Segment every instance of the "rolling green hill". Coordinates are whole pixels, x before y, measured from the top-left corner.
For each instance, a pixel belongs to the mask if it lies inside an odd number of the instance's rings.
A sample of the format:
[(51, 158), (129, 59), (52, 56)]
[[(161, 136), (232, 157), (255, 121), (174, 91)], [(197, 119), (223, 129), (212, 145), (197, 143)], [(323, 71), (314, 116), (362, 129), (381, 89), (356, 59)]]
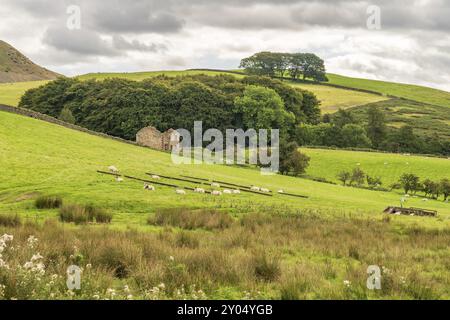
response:
[(333, 74), (327, 74), (330, 83), (346, 87), (367, 90), (374, 91), (386, 95), (390, 95), (420, 102), (446, 107), (450, 107), (450, 92), (440, 90), (421, 86), (373, 80), (354, 78)]
[(13, 83), (0, 83), (0, 104), (4, 104), (12, 106), (17, 106), (19, 103), (21, 97), (27, 90), (31, 89), (36, 88), (49, 82), (49, 80), (42, 80), (40, 81), (17, 82)]
[[(155, 151), (87, 134), (26, 117), (0, 112), (0, 167), (4, 169), (0, 183), (0, 212), (17, 212), (34, 220), (57, 215), (56, 210), (45, 213), (33, 209), (31, 203), (37, 194), (59, 194), (69, 201), (93, 203), (111, 210), (116, 214), (112, 224), (121, 227), (129, 225), (145, 229), (145, 220), (149, 213), (161, 208), (199, 208), (204, 207), (227, 208), (236, 214), (261, 211), (290, 211), (319, 210), (322, 215), (336, 217), (349, 213), (381, 218), (381, 212), (387, 205), (397, 205), (401, 195), (397, 193), (380, 192), (356, 189), (284, 176), (262, 176), (258, 170), (214, 165), (176, 165), (171, 162), (170, 154)], [(124, 183), (118, 183), (111, 177), (97, 174), (95, 170), (106, 170), (109, 165), (115, 165), (126, 174), (143, 178), (148, 171), (171, 176), (187, 175), (248, 185), (252, 184), (276, 190), (281, 188), (288, 192), (305, 195), (309, 199), (304, 199), (278, 195), (271, 197), (249, 194), (216, 196), (195, 194), (190, 192), (183, 196), (175, 195), (174, 188), (158, 187), (156, 192), (144, 192), (141, 183), (125, 179)], [(410, 201), (409, 205), (439, 210), (440, 219), (426, 219), (415, 217), (398, 217), (399, 221), (441, 227), (450, 224), (450, 206), (442, 201), (429, 201), (425, 203), (418, 198)], [(435, 159), (417, 159), (417, 169), (437, 174)], [(324, 164), (318, 163), (312, 155), (312, 173), (319, 168), (327, 168)], [(383, 158), (389, 162), (392, 155), (375, 155), (377, 159)], [(449, 172), (446, 162), (439, 165), (439, 170)], [(350, 165), (357, 161), (357, 156), (346, 160)], [(379, 165), (375, 163), (370, 162), (366, 167)]]
[(13, 47), (0, 39), (0, 83), (7, 83), (23, 81), (48, 80), (55, 79), (60, 75), (35, 64)]

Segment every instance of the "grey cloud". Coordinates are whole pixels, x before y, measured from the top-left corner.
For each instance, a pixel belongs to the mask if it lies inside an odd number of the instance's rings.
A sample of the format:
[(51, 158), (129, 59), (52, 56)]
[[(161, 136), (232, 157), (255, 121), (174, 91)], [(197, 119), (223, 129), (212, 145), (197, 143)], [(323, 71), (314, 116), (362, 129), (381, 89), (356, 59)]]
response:
[(123, 51), (132, 51), (153, 52), (157, 52), (166, 51), (168, 47), (164, 44), (154, 43), (147, 44), (141, 42), (137, 40), (128, 41), (122, 36), (118, 35), (114, 35), (113, 38), (113, 44), (116, 49)]
[(113, 47), (110, 42), (101, 38), (99, 34), (85, 29), (75, 30), (70, 30), (66, 28), (51, 27), (46, 32), (43, 38), (44, 43), (57, 49), (79, 54), (86, 55), (116, 56), (120, 55), (120, 51)]

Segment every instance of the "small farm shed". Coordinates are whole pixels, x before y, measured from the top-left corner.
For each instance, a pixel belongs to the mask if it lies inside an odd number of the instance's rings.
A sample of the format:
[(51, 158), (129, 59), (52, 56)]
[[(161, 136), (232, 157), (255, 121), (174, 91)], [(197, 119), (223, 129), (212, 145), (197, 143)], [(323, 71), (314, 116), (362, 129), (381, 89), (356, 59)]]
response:
[(434, 210), (430, 210), (418, 208), (406, 208), (396, 207), (390, 206), (384, 210), (384, 213), (391, 214), (395, 214), (421, 216), (429, 216), (434, 217), (438, 215), (438, 212)]

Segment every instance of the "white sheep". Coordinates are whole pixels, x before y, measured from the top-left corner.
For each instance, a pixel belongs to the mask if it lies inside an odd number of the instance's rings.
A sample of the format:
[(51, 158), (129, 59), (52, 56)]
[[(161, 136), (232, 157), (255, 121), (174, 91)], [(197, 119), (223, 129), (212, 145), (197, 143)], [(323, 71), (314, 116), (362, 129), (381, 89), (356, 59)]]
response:
[(196, 188), (195, 187), (194, 192), (199, 193), (205, 193), (205, 190), (202, 188)]
[(215, 190), (211, 192), (211, 195), (218, 196), (222, 195), (222, 192)]
[(268, 193), (271, 191), (269, 189), (265, 188), (261, 188), (260, 191), (264, 193)]
[(216, 188), (220, 188), (220, 184), (217, 183), (213, 183), (212, 182), (211, 187)]
[(151, 178), (156, 180), (160, 180), (162, 178), (160, 176), (156, 175), (151, 175)]
[(116, 178), (117, 183), (118, 182), (123, 182), (124, 181), (123, 178), (122, 178), (118, 176)]
[(277, 192), (281, 194), (285, 192), (284, 191), (283, 189), (279, 189), (281, 190), (277, 190), (279, 191)]
[(260, 191), (261, 189), (261, 188), (256, 186), (252, 186), (251, 189), (253, 191)]
[(183, 195), (187, 194), (186, 193), (186, 191), (181, 189), (176, 189), (176, 194)]
[(109, 165), (108, 170), (113, 173), (117, 173), (120, 171), (114, 166), (110, 166)]
[(425, 202), (429, 200), (430, 199), (424, 198), (421, 200)]
[(228, 189), (224, 189), (223, 192), (223, 194), (232, 194), (232, 191)]
[(155, 187), (151, 185), (145, 184), (144, 185), (144, 190), (153, 191), (155, 191)]
[(237, 189), (235, 189), (234, 191), (233, 189), (233, 194), (241, 194), (241, 191)]

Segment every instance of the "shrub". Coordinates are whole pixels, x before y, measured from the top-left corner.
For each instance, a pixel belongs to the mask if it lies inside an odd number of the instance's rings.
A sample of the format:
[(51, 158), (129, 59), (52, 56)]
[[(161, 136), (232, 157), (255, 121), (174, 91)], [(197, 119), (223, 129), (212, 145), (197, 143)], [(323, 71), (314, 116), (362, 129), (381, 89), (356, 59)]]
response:
[(252, 262), (253, 264), (254, 272), (256, 277), (261, 280), (270, 282), (276, 280), (281, 274), (281, 269), (279, 259), (275, 257), (269, 257), (263, 252), (255, 255)]
[(185, 231), (181, 231), (183, 232), (178, 233), (176, 239), (176, 243), (178, 247), (194, 248), (193, 249), (200, 247), (199, 246), (199, 241), (197, 237), (190, 233)]
[(21, 225), (22, 223), (21, 218), (16, 214), (0, 214), (0, 224), (1, 226), (10, 227), (16, 227)]
[(63, 201), (61, 197), (57, 196), (39, 196), (35, 201), (35, 207), (38, 209), (51, 209), (60, 208), (62, 205)]
[(61, 206), (59, 215), (61, 220), (65, 222), (73, 222), (76, 224), (85, 224), (89, 222), (106, 223), (110, 223), (112, 219), (112, 214), (107, 212), (103, 209), (88, 205), (69, 204)]
[(112, 214), (108, 212), (102, 208), (99, 208), (92, 205), (86, 205), (85, 208), (88, 218), (89, 223), (94, 221), (94, 220), (98, 223), (110, 223), (112, 219)]

